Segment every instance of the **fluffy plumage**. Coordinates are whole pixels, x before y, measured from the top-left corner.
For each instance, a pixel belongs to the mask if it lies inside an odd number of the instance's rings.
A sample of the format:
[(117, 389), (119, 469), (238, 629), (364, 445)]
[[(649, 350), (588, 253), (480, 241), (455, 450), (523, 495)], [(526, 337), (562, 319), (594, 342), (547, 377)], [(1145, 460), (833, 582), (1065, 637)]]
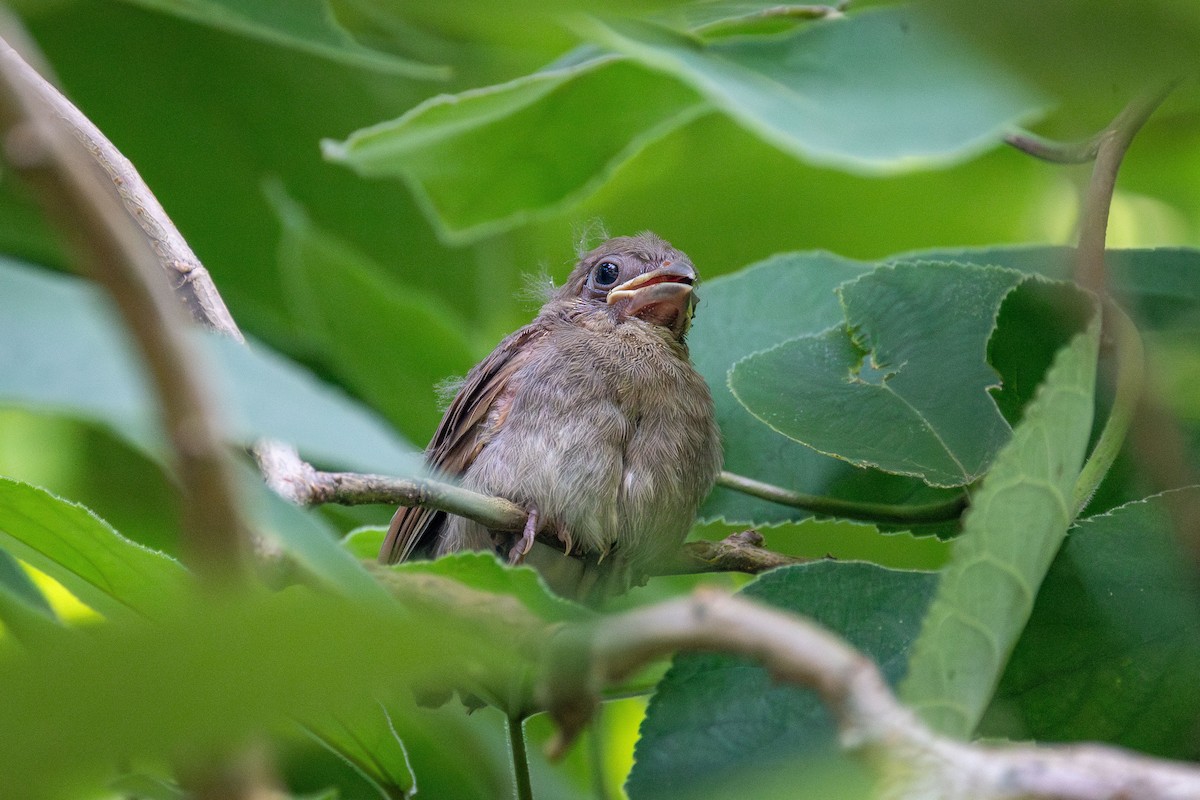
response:
[[(561, 592), (576, 594), (590, 590), (602, 562), (625, 583), (681, 544), (721, 467), (721, 446), (709, 389), (689, 361), (685, 337), (695, 302), (695, 270), (687, 256), (653, 234), (612, 239), (582, 257), (563, 287), (555, 292), (532, 323), (513, 333), (469, 373), (426, 450), (427, 462), (439, 474), (458, 478), (465, 488), (505, 497), (537, 513), (538, 531), (556, 535), (578, 558), (565, 560), (561, 553), (536, 548), (530, 558)], [(390, 564), (416, 554), (434, 556), (466, 549), (508, 551), (518, 539), (510, 534), (496, 534), (469, 520), (413, 506), (397, 510), (379, 559)]]

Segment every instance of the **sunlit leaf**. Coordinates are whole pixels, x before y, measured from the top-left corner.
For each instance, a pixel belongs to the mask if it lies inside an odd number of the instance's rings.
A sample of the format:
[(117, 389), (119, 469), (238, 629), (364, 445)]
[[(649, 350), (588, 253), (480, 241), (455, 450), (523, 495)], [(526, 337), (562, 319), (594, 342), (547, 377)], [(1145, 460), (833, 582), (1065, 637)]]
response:
[(128, 617), (131, 613), (152, 617), (161, 614), (164, 603), (188, 583), (186, 571), (173, 559), (124, 538), (86, 508), (59, 498), (42, 489), (6, 478), (0, 478), (0, 546), (51, 576), (87, 604), (108, 617)]

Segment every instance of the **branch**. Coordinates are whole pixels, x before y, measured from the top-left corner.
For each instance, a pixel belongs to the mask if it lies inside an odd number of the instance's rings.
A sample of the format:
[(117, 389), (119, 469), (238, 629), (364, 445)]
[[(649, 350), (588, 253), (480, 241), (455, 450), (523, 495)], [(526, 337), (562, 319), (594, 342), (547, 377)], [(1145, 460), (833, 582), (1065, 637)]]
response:
[(920, 505), (900, 505), (860, 502), (800, 493), (723, 470), (718, 476), (717, 485), (775, 503), (804, 510), (820, 516), (828, 516), (865, 521), (900, 524), (927, 524), (947, 522), (958, 519), (967, 506), (968, 496), (964, 493), (947, 501)]
[(818, 693), (838, 724), (841, 747), (883, 773), (885, 797), (930, 800), (998, 800), (1005, 798), (1092, 800), (1178, 800), (1200, 796), (1200, 768), (1145, 757), (1117, 748), (1095, 745), (1045, 746), (987, 746), (954, 741), (935, 734), (912, 711), (900, 704), (874, 663), (848, 643), (805, 618), (709, 589), (696, 594), (605, 619), (590, 627), (565, 631), (551, 639), (546, 667), (539, 681), (539, 697), (560, 729), (549, 748), (552, 755), (562, 756), (590, 718), (604, 686), (621, 680), (651, 662), (678, 650), (733, 653), (761, 662), (776, 680), (806, 687)]
[(1074, 280), (1081, 286), (1103, 296), (1107, 284), (1104, 257), (1107, 226), (1117, 174), (1123, 158), (1135, 135), (1178, 83), (1176, 79), (1134, 99), (1104, 129), (1088, 139), (1078, 142), (1057, 142), (1025, 132), (1012, 133), (1004, 139), (1010, 145), (1034, 157), (1060, 164), (1079, 164), (1095, 161), (1093, 171), (1084, 199)]
[(205, 381), (201, 355), (190, 340), (176, 302), (158, 276), (159, 258), (148, 245), (145, 229), (133, 223), (111, 181), (102, 177), (62, 120), (61, 110), (71, 105), (21, 58), (7, 42), (0, 38), (0, 120), (7, 161), (36, 189), (45, 209), (76, 247), (81, 260), (113, 297), (146, 363), (159, 399), (160, 414), (172, 448), (182, 501), (183, 545), (191, 565), (207, 577), (222, 580), (238, 575), (249, 530), (240, 512), (231, 465), (217, 423), (217, 415)]
[[(480, 494), (445, 482), (427, 478), (396, 478), (379, 475), (320, 471), (303, 461), (294, 449), (276, 444), (266, 447), (259, 445), (253, 450), (260, 469), (272, 490), (294, 503), (305, 506), (332, 503), (348, 505), (379, 504), (426, 507), (468, 518), (497, 531), (521, 533), (528, 514), (522, 507), (503, 498)], [(732, 571), (756, 574), (780, 566), (802, 563), (806, 560), (780, 555), (764, 548), (762, 537), (755, 530), (732, 534), (721, 542), (701, 541), (686, 543), (672, 560), (656, 566), (655, 573), (661, 575)], [(564, 544), (553, 535), (538, 538), (546, 545), (562, 550)]]

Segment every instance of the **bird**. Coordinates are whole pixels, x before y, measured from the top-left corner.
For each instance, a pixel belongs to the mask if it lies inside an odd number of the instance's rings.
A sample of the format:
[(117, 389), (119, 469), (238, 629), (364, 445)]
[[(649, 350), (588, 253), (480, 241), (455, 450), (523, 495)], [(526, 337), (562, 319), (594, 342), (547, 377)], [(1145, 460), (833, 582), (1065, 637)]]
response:
[[(535, 320), (508, 336), (466, 375), (425, 451), (426, 463), (434, 475), (455, 480), (467, 489), (508, 499), (528, 511), (522, 534), (493, 531), (472, 520), (419, 506), (400, 506), (392, 519), (378, 559), (384, 564), (469, 550), (494, 552), (512, 563), (531, 563), (556, 592), (578, 598), (616, 593), (645, 580), (656, 564), (680, 548), (722, 466), (722, 445), (710, 389), (690, 361), (686, 337), (696, 309), (698, 272), (688, 256), (652, 232), (612, 238), (581, 256), (563, 286), (551, 291)], [(560, 546), (545, 547), (547, 537)]]

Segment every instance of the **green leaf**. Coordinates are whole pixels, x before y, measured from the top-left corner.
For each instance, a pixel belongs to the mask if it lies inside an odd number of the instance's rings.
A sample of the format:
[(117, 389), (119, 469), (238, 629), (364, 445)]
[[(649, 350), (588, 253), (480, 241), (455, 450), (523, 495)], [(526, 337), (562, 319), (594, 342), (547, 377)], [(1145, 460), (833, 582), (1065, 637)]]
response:
[[(820, 700), (809, 690), (778, 684), (764, 668), (743, 659), (724, 655), (689, 654), (677, 656), (649, 705), (635, 753), (635, 764), (626, 788), (631, 799), (692, 796), (715, 781), (743, 772), (750, 775), (791, 763), (808, 763), (831, 757), (837, 749), (835, 728)], [(932, 573), (893, 571), (865, 563), (825, 561), (767, 572), (740, 594), (805, 615), (844, 637), (878, 663), (889, 681), (896, 682), (905, 669), (908, 652), (937, 583)]]
[(153, 617), (161, 614), (165, 601), (189, 583), (185, 569), (168, 556), (141, 546), (123, 537), (86, 508), (59, 498), (44, 490), (12, 479), (0, 478), (0, 543), (6, 550), (54, 578), (83, 602), (109, 618), (123, 618), (134, 614)]
[(885, 173), (959, 161), (998, 144), (1010, 127), (1037, 114), (1044, 102), (1014, 76), (913, 7), (891, 7), (820, 22), (785, 35), (738, 37), (707, 43), (665, 27), (631, 21), (594, 23), (585, 30), (594, 40), (687, 83), (746, 128), (782, 150), (809, 161), (861, 173)]
[[(726, 378), (733, 365), (745, 357), (799, 336), (816, 334), (844, 321), (836, 287), (871, 270), (873, 265), (819, 252), (778, 255), (733, 274), (702, 283), (697, 293), (702, 299), (689, 340), (691, 358), (713, 392), (718, 422), (722, 430), (727, 470), (794, 490), (849, 499), (869, 499), (876, 502), (932, 501), (939, 496), (919, 481), (851, 467), (777, 433), (750, 414), (729, 389)], [(753, 525), (804, 519), (810, 514), (724, 489), (716, 489), (702, 508), (702, 517)]]
[(846, 325), (815, 336), (800, 337), (738, 362), (730, 373), (730, 390), (751, 413), (776, 430), (819, 451), (845, 459), (858, 466), (872, 466), (892, 473), (916, 476), (935, 486), (962, 486), (979, 478), (1009, 434), (1009, 428), (987, 391), (1000, 382), (984, 357), (1002, 300), (1022, 278), (1016, 271), (927, 263), (884, 267), (840, 288)]
[(306, 729), (319, 742), (347, 762), (378, 790), (383, 798), (406, 797), (415, 787), (415, 782), (404, 745), (396, 733), (385, 707), (377, 701), (368, 701), (307, 725)]
[[(1200, 248), (1169, 248), (1110, 249), (1104, 253), (1109, 284), (1114, 295), (1129, 305), (1140, 324), (1154, 328), (1161, 328), (1186, 322), (1195, 325), (1200, 317)], [(975, 264), (1000, 266), (1061, 280), (1070, 280), (1075, 266), (1075, 249), (1070, 247), (1032, 246), (924, 250), (893, 257), (898, 261), (949, 260)]]
[(284, 226), (280, 250), (281, 266), (294, 292), (294, 317), (307, 329), (322, 351), (331, 369), (350, 387), (388, 417), (392, 424), (415, 440), (429, 437), (443, 414), (434, 386), (448, 377), (464, 375), (477, 359), (464, 333), (465, 323), (432, 296), (385, 278), (381, 269), (358, 251), (316, 228), (299, 207), (276, 186), (268, 190)]
[[(155, 425), (156, 407), (118, 317), (97, 287), (75, 278), (39, 270), (8, 260), (0, 260), (0, 339), (7, 343), (0, 351), (0, 403), (65, 414), (105, 424), (139, 448), (152, 453), (161, 453), (162, 442)], [(212, 383), (228, 392), (227, 419), (231, 440), (247, 446), (263, 436), (290, 442), (310, 459), (365, 471), (411, 474), (421, 469), (416, 449), (402, 440), (370, 412), (258, 343), (242, 346), (221, 336), (202, 336), (210, 360), (222, 368)]]
[(1100, 325), (1098, 313), (1087, 329), (1061, 351), (1009, 443), (1001, 451), (968, 512), (962, 535), (955, 541), (950, 563), (943, 569), (937, 594), (918, 640), (901, 696), (936, 729), (955, 736), (969, 737), (989, 703), (1010, 654), (1029, 617), (1038, 590), (1072, 520), (1072, 497), (1091, 431)]
[(315, 510), (301, 508), (285, 500), (266, 487), (260, 477), (247, 468), (243, 474), (244, 493), (249, 511), (253, 514), (257, 533), (267, 541), (275, 544), (311, 575), (324, 583), (326, 588), (340, 595), (365, 600), (380, 600), (386, 596), (386, 592), (355, 557), (337, 543), (336, 532)]
[(326, 0), (125, 0), (140, 6), (177, 15), (186, 19), (244, 36), (248, 36), (352, 65), (420, 79), (435, 79), (448, 77), (450, 71), (444, 67), (422, 63), (360, 45), (338, 22)]
[(421, 574), (436, 575), (453, 579), (481, 591), (513, 597), (541, 619), (551, 622), (587, 620), (593, 614), (583, 606), (564, 599), (551, 592), (537, 571), (527, 566), (513, 567), (503, 564), (493, 553), (461, 552), (429, 561), (412, 561), (396, 565), (390, 568), (402, 574)]
[(1171, 523), (1171, 507), (1195, 509), (1200, 501), (1200, 488), (1192, 487), (1127, 504), (1102, 515), (1083, 520), (1073, 528), (1043, 581), (1031, 614), (979, 730), (983, 736), (1052, 741), (1100, 740), (1166, 758), (1194, 760), (1200, 755), (1195, 713), (1200, 703), (1200, 597), (1191, 560), (1182, 552)]
[(397, 119), (357, 131), (344, 142), (323, 142), (325, 157), (348, 165), (363, 175), (403, 177), (444, 239), (467, 242), (557, 212), (597, 190), (617, 167), (652, 142), (698, 115), (705, 107), (689, 88), (623, 60), (604, 57), (538, 72), (504, 84), (434, 97)]
[[(463, 680), (468, 664), (484, 663), (499, 676), (521, 661), (510, 642), (446, 611), (404, 611), (391, 602), (351, 603), (331, 595), (294, 588), (271, 596), (257, 591), (160, 601), (156, 621), (129, 619), (92, 627), (87, 636), (58, 637), (0, 658), (0, 681), (7, 695), (0, 709), (0, 771), (7, 786), (20, 786), (23, 798), (89, 794), (80, 787), (101, 785), (116, 762), (145, 759), (157, 761), (220, 746), (345, 711), (372, 697), (404, 696), (412, 684)], [(32, 730), (54, 730), (54, 737), (27, 735)]]

